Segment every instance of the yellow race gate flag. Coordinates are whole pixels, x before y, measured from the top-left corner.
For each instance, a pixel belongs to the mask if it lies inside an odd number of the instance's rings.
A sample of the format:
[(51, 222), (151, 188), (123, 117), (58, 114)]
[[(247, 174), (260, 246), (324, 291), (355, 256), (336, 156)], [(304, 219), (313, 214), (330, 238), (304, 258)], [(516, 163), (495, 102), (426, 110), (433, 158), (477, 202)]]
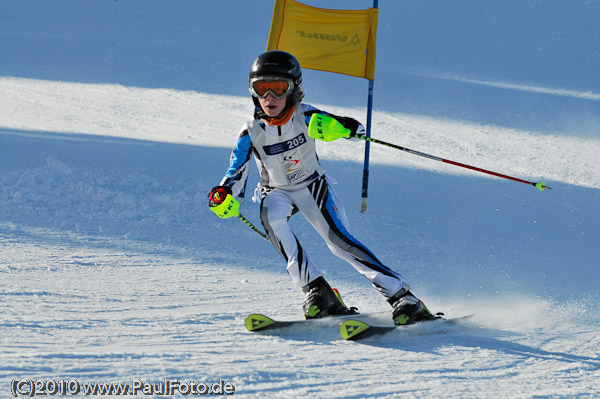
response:
[(316, 8), (291, 0), (276, 0), (273, 13), (273, 17), (268, 40), (267, 50), (283, 50), (292, 53), (299, 61), (302, 68), (306, 68), (337, 73), (374, 80), (376, 49), (376, 34), (378, 19), (378, 8), (371, 8), (363, 10), (337, 10)]

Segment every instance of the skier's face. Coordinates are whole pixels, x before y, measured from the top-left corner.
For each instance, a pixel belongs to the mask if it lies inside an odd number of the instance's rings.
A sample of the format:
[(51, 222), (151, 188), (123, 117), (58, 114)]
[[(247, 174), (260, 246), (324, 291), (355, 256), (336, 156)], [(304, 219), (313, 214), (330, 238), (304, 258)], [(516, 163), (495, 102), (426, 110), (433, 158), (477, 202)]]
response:
[(286, 103), (286, 98), (277, 99), (270, 94), (265, 98), (260, 98), (258, 99), (261, 106), (266, 115), (270, 117), (276, 117), (280, 115), (284, 108)]

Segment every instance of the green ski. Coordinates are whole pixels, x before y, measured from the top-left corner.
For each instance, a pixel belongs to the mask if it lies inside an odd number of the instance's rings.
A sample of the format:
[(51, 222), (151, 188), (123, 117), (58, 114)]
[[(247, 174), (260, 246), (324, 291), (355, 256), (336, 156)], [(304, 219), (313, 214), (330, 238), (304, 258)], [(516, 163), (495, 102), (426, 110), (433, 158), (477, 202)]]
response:
[(404, 326), (375, 326), (359, 320), (351, 319), (343, 321), (339, 327), (341, 337), (346, 340), (360, 340), (378, 335), (383, 335), (396, 330), (424, 323), (434, 322), (435, 323), (452, 323), (452, 324), (467, 320), (474, 316), (474, 314), (450, 319), (437, 318), (430, 321)]

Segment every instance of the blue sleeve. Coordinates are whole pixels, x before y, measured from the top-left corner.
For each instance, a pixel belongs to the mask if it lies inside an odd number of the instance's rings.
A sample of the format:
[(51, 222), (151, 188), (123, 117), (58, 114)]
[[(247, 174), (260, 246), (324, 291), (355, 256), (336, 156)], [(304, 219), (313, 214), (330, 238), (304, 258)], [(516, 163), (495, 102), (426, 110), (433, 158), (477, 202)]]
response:
[(230, 165), (225, 175), (222, 180), (220, 185), (226, 186), (231, 188), (233, 197), (244, 197), (245, 192), (252, 149), (251, 139), (247, 129), (243, 129), (238, 138), (231, 154)]

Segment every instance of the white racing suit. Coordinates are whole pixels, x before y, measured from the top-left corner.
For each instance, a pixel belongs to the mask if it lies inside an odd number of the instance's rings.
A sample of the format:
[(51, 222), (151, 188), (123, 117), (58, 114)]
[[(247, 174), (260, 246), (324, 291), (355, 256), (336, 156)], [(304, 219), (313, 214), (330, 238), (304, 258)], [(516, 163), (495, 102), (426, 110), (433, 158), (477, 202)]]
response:
[[(234, 197), (244, 197), (251, 153), (255, 158), (261, 178), (259, 189), (261, 220), (272, 244), (287, 262), (287, 270), (296, 285), (302, 287), (322, 275), (288, 225), (289, 218), (299, 210), (325, 241), (334, 255), (348, 262), (371, 282), (376, 289), (387, 299), (405, 287), (402, 276), (381, 263), (375, 255), (349, 233), (342, 204), (338, 201), (317, 158), (314, 139), (308, 136), (308, 122), (314, 112), (330, 115), (307, 104), (298, 103), (291, 119), (282, 126), (271, 126), (260, 120), (254, 119), (243, 126), (232, 153), (230, 166), (220, 185), (231, 187)], [(364, 132), (364, 127), (352, 119), (333, 116), (355, 132)]]

